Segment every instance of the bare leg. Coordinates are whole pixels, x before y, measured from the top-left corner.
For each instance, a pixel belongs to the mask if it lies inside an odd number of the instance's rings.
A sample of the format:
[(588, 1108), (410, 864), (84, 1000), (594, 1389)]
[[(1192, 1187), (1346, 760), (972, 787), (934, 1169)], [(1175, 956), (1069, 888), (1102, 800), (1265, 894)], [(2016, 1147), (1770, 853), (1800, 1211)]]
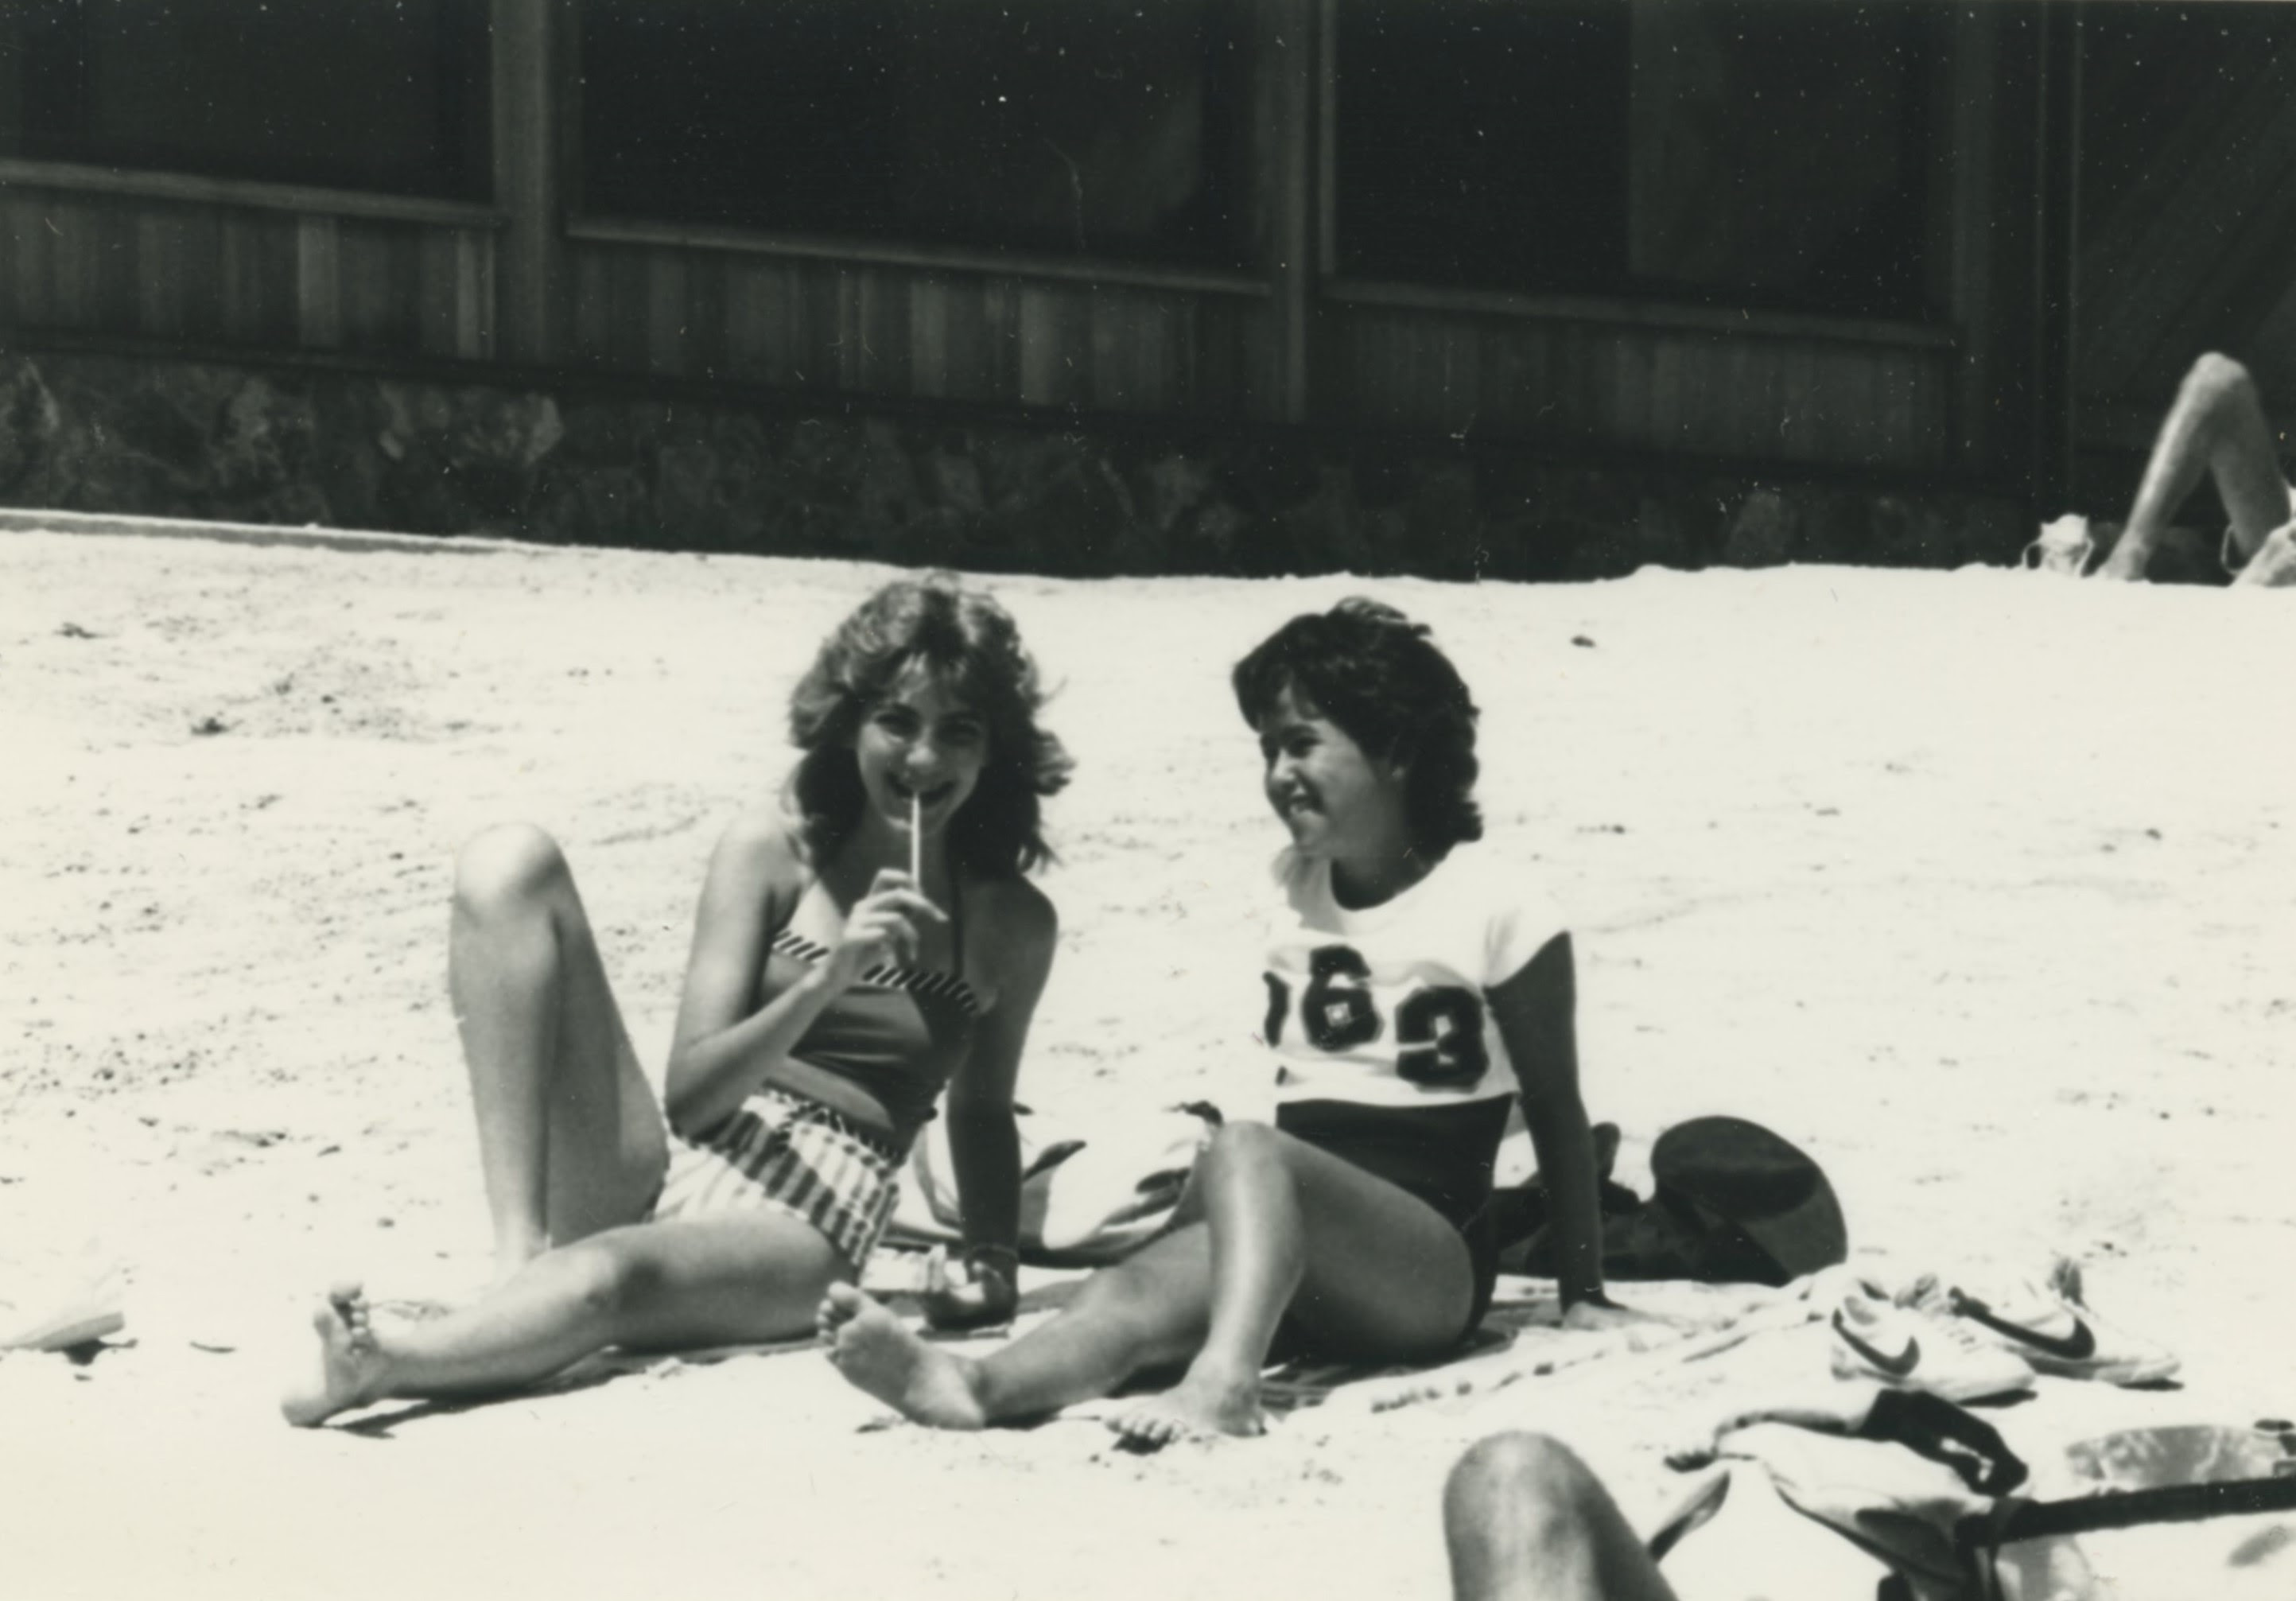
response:
[(927, 1426), (967, 1430), (1045, 1416), (1069, 1404), (1110, 1393), (1138, 1371), (1185, 1361), (1202, 1342), (1210, 1299), (1211, 1252), (1207, 1226), (1195, 1221), (1160, 1236), (1122, 1262), (1091, 1277), (1062, 1315), (984, 1359), (967, 1358), (921, 1339), (880, 1302), (850, 1287), (832, 1288), (821, 1307), (817, 1326), (832, 1362), (849, 1381)]
[(1211, 1242), (1212, 1301), (1206, 1336), (1178, 1386), (1131, 1408), (1114, 1422), (1119, 1432), (1144, 1445), (1182, 1437), (1261, 1433), (1260, 1374), (1277, 1328), (1288, 1313), (1321, 1348), (1337, 1355), (1382, 1361), (1436, 1355), (1457, 1337), (1472, 1300), (1472, 1263), (1457, 1232), (1430, 1207), (1339, 1158), (1260, 1123), (1238, 1121), (1225, 1125), (1198, 1162), (1193, 1180)]
[(286, 1394), (282, 1410), (291, 1423), (309, 1427), (340, 1411), (388, 1398), (481, 1396), (517, 1389), (609, 1346), (665, 1350), (786, 1337), (802, 1332), (829, 1285), (851, 1279), (853, 1268), (821, 1235), (802, 1223), (775, 1212), (647, 1223), (608, 1231), (544, 1254), (472, 1305), (437, 1320), (387, 1325), (370, 1317), (356, 1285), (339, 1285), (313, 1318), (321, 1344), (318, 1371)]
[(1198, 1163), (1182, 1226), (1091, 1280), (1062, 1315), (985, 1359), (970, 1361), (919, 1340), (882, 1307), (854, 1292), (835, 1292), (822, 1310), (821, 1330), (846, 1376), (922, 1423), (966, 1428), (1046, 1415), (1075, 1401), (1107, 1394), (1140, 1372), (1189, 1360), (1180, 1386), (1120, 1416), (1118, 1431), (1149, 1445), (1186, 1434), (1244, 1434), (1261, 1429), (1258, 1378), (1275, 1329), (1286, 1314), (1333, 1354), (1382, 1360), (1436, 1354), (1458, 1334), (1472, 1298), (1472, 1264), (1457, 1232), (1426, 1204), (1349, 1163), (1261, 1124), (1227, 1124)]
[(552, 1244), (570, 1244), (603, 1228), (637, 1221), (660, 1186), (668, 1159), (661, 1119), (611, 993), (593, 933), (563, 856), (548, 835), (528, 825), (488, 830), (467, 845), (459, 858), (450, 944), (449, 983), (468, 1064), (500, 1279), (505, 1281)]
[(1444, 1519), (1455, 1601), (1673, 1601), (1674, 1593), (1600, 1482), (1572, 1452), (1550, 1438), (1529, 1433), (1487, 1437), (1470, 1449), (1456, 1466), (1445, 1488)]
[(2124, 531), (2100, 573), (2109, 579), (2140, 579), (2172, 517), (2205, 473), (2211, 475), (2231, 520), (2233, 538), (2244, 559), (2251, 557), (2270, 531), (2291, 521), (2290, 489), (2280, 471), (2272, 431), (2255, 385), (2245, 369), (2227, 357), (2213, 353), (2202, 356), (2187, 374), (2154, 445)]

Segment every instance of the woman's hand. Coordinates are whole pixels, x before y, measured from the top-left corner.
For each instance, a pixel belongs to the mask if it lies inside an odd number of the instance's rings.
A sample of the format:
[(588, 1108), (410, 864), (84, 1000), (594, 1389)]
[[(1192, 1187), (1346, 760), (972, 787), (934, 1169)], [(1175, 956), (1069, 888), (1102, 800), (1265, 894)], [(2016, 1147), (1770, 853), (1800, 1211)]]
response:
[(926, 898), (908, 874), (892, 867), (879, 870), (868, 892), (848, 912), (843, 929), (821, 969), (824, 981), (839, 990), (850, 987), (864, 973), (880, 965), (913, 965), (917, 961), (920, 946), (919, 924), (921, 921), (946, 922), (946, 915)]
[(937, 1248), (928, 1258), (926, 1288), (921, 1301), (927, 1323), (939, 1329), (972, 1328), (1009, 1321), (1018, 1305), (1016, 1254), (990, 1247), (969, 1252), (952, 1269), (945, 1252)]

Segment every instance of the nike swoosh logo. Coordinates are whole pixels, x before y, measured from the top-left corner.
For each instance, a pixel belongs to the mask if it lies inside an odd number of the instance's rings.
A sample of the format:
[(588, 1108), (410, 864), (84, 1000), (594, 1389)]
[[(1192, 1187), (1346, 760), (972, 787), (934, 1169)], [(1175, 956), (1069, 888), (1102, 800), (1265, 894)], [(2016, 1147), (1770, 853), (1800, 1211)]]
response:
[(2071, 1334), (2062, 1337), (2047, 1336), (2030, 1328), (1995, 1317), (1987, 1303), (1956, 1292), (1956, 1310), (1991, 1330), (2050, 1357), (2067, 1361), (2084, 1361), (2094, 1356), (2096, 1347), (2094, 1333), (2076, 1313)]
[(1884, 1375), (1901, 1379), (1911, 1374), (1920, 1360), (1920, 1348), (1917, 1339), (1909, 1337), (1904, 1353), (1895, 1358), (1887, 1356), (1862, 1339), (1849, 1327), (1841, 1311), (1837, 1310), (1833, 1319), (1833, 1328), (1856, 1353)]

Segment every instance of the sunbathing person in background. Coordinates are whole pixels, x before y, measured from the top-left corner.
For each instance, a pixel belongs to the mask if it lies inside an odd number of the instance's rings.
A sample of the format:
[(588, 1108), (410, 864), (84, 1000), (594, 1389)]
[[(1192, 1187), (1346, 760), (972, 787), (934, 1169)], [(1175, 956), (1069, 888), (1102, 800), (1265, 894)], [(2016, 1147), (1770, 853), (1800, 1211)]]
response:
[(391, 1323), (371, 1312), (356, 1286), (340, 1286), (317, 1311), (315, 1371), (282, 1402), (288, 1421), (303, 1426), (388, 1397), (477, 1397), (517, 1389), (609, 1346), (664, 1350), (788, 1337), (806, 1330), (826, 1288), (855, 1279), (890, 1212), (902, 1158), (945, 1087), (972, 1273), (928, 1304), (947, 1323), (999, 1319), (1013, 1308), (1020, 1176), (1012, 1096), (1024, 1040), (1055, 948), (1055, 912), (1022, 874), (1044, 860), (1039, 801), (1064, 784), (1069, 761), (1039, 726), (1037, 672), (1005, 612), (987, 597), (935, 578), (888, 585), (839, 627), (792, 695), (793, 808), (761, 803), (731, 824), (708, 868), (660, 1106), (638, 1065), (568, 866), (553, 840), (534, 827), (500, 827), (472, 841), (458, 862), (448, 975), (470, 1072), (500, 1277), (478, 1301), (434, 1321)]
[(2153, 447), (2126, 524), (2099, 571), (2101, 577), (2133, 580), (2144, 578), (2169, 530), (2170, 520), (2205, 475), (2210, 476), (2231, 521), (2221, 546), (2221, 561), (2236, 583), (2279, 587), (2296, 583), (2296, 494), (2284, 477), (2276, 451), (2278, 437), (2267, 416), (2257, 387), (2243, 365), (2213, 352), (2201, 357), (2186, 374)]
[(925, 1342), (874, 1300), (847, 1285), (832, 1287), (820, 1310), (821, 1336), (847, 1378), (921, 1424), (962, 1429), (1039, 1417), (1158, 1370), (1185, 1368), (1177, 1386), (1131, 1406), (1112, 1425), (1136, 1444), (1261, 1432), (1260, 1375), (1273, 1348), (1371, 1362), (1437, 1359), (1472, 1334), (1488, 1306), (1497, 1268), (1490, 1203), (1494, 1161), (1518, 1091), (1549, 1190), (1566, 1323), (1592, 1328), (1634, 1318), (1603, 1297), (1594, 1150), (1578, 1083), (1572, 943), (1551, 902), (1521, 874), (1467, 848), (1483, 831), (1474, 799), (1476, 709), (1458, 673), (1423, 628), (1386, 606), (1358, 598), (1291, 621), (1242, 661), (1233, 677), (1242, 714), (1259, 735), (1267, 797), (1292, 838), (1277, 862), (1261, 1006), (1248, 1021), (1276, 1058), (1274, 1122), (1228, 1120), (1207, 1145), (1170, 1228), (1119, 1264), (1094, 1276), (1058, 1317), (980, 1360)]

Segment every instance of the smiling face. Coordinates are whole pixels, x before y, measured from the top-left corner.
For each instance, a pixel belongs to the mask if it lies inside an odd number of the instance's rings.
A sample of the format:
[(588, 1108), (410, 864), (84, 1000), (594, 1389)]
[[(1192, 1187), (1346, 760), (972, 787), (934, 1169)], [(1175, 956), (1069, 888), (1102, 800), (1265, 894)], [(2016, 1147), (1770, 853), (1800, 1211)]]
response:
[(913, 661), (864, 718), (854, 739), (853, 751), (869, 809), (905, 831), (909, 824), (912, 797), (920, 801), (923, 831), (929, 835), (941, 832), (972, 792), (989, 753), (987, 721), (925, 663)]
[(1382, 863), (1405, 856), (1410, 844), (1404, 768), (1365, 752), (1347, 732), (1324, 717), (1287, 686), (1258, 723), (1267, 796), (1301, 853), (1349, 865)]

